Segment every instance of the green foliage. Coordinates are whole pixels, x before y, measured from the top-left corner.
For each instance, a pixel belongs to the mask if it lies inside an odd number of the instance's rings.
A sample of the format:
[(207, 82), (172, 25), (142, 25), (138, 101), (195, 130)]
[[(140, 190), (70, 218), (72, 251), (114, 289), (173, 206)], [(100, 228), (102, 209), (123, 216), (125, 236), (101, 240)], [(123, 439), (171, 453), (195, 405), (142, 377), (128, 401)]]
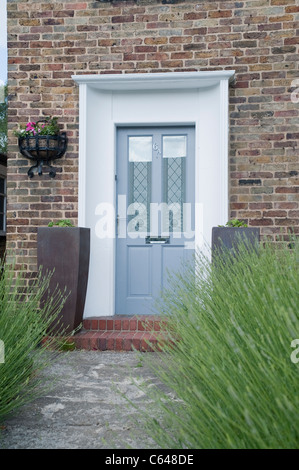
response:
[(69, 342), (66, 338), (61, 337), (63, 338), (56, 338), (53, 340), (53, 344), (55, 344), (56, 348), (61, 351), (72, 351), (76, 349), (75, 342), (70, 340)]
[[(249, 226), (246, 223), (237, 219), (230, 219), (225, 225), (225, 227), (246, 227)], [(224, 227), (224, 226), (219, 225), (219, 227)]]
[(26, 271), (15, 272), (14, 266), (1, 264), (0, 291), (0, 337), (1, 343), (4, 347), (4, 359), (0, 364), (0, 423), (4, 420), (9, 413), (16, 410), (25, 403), (39, 396), (50, 384), (46, 383), (44, 377), (42, 383), (39, 376), (40, 371), (51, 362), (56, 354), (52, 337), (48, 338), (47, 345), (41, 346), (42, 339), (51, 332), (53, 325), (59, 321), (58, 316), (63, 306), (65, 297), (57, 290), (51, 298), (47, 297), (50, 275), (43, 278), (40, 272), (36, 279), (32, 280), (28, 288), (25, 283)]
[[(6, 154), (7, 152), (7, 107), (8, 109), (7, 100), (8, 93), (7, 90), (7, 85), (5, 85), (4, 90), (4, 101), (0, 100), (0, 153), (2, 153)], [(0, 89), (0, 93), (1, 95), (1, 91)]]
[(74, 226), (69, 219), (62, 219), (56, 222), (50, 222), (48, 225), (48, 227), (58, 226), (61, 227), (74, 227)]
[(172, 338), (173, 344), (168, 344), (157, 359), (149, 355), (145, 361), (162, 383), (162, 388), (156, 388), (153, 399), (157, 410), (144, 416), (144, 426), (160, 448), (212, 448), (299, 448), (299, 397), (298, 392), (299, 364), (293, 363), (291, 342), (299, 336), (299, 239), (293, 242), (291, 250), (283, 243), (275, 248), (269, 242), (252, 249), (244, 244), (238, 246), (238, 251), (233, 257), (228, 253), (218, 253), (217, 263), (212, 265), (207, 257), (198, 255), (196, 261), (196, 277), (191, 267), (185, 272), (173, 276), (172, 287), (163, 297), (160, 311), (166, 322), (165, 333)]
[(29, 122), (25, 125), (21, 125), (19, 130), (15, 130), (14, 133), (15, 136), (20, 137), (40, 135), (57, 135), (61, 132), (57, 122), (58, 118), (57, 117), (49, 118), (45, 118), (45, 122), (41, 121), (33, 122)]

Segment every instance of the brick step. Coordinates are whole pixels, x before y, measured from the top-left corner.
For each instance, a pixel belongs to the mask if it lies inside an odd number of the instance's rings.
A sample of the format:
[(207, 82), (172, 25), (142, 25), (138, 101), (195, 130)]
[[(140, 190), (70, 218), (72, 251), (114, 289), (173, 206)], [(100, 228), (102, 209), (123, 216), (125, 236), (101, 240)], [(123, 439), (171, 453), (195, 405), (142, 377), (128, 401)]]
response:
[(92, 317), (83, 320), (83, 327), (85, 330), (102, 331), (160, 331), (162, 321), (159, 316), (155, 315), (134, 315), (130, 316), (118, 315), (112, 316)]
[(162, 321), (160, 317), (156, 315), (135, 315), (129, 316), (119, 315), (111, 316), (91, 317), (83, 320), (83, 328), (71, 338), (77, 349), (95, 350), (130, 351), (134, 350), (143, 351), (148, 351), (159, 350), (163, 340), (161, 329)]
[(134, 350), (147, 352), (151, 352), (155, 350), (161, 350), (161, 344), (163, 344), (163, 337), (160, 332), (140, 331), (115, 331), (111, 330), (99, 331), (87, 330), (83, 329), (71, 338), (75, 344), (76, 349), (95, 350), (106, 351), (104, 350), (119, 351), (132, 351)]

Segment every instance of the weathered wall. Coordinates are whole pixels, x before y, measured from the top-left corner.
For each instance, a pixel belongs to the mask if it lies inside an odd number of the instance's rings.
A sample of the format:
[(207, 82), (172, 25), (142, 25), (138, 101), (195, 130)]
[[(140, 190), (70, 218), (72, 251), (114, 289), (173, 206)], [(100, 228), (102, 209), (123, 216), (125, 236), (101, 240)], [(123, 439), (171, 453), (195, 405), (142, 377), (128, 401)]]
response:
[[(8, 247), (14, 249), (19, 261), (24, 263), (33, 272), (36, 268), (36, 226), (45, 225), (52, 219), (71, 218), (75, 223), (77, 216), (78, 143), (78, 90), (71, 78), (71, 74), (90, 73), (119, 73), (236, 69), (236, 82), (230, 91), (230, 202), (231, 216), (245, 220), (252, 226), (260, 226), (262, 233), (273, 238), (281, 232), (285, 234), (288, 227), (295, 227), (299, 233), (299, 165), (298, 144), (299, 104), (295, 88), (299, 88), (298, 59), (299, 6), (297, 0), (270, 0), (218, 1), (196, 0), (77, 1), (8, 0), (9, 93), (8, 220)], [(68, 152), (57, 165), (64, 168), (53, 180), (46, 174), (29, 180), (27, 174), (29, 162), (18, 153), (17, 141), (12, 132), (19, 124), (49, 116), (58, 116), (62, 128), (67, 131), (69, 142)]]

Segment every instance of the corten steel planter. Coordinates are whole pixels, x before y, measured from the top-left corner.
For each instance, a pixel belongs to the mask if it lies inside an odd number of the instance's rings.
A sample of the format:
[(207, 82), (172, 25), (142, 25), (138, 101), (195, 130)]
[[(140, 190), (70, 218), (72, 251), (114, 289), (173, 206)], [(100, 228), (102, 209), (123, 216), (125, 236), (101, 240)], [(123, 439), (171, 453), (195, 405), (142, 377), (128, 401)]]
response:
[(38, 228), (37, 245), (37, 255), (38, 265), (44, 274), (54, 271), (50, 283), (50, 293), (55, 291), (57, 284), (62, 292), (66, 287), (66, 293), (69, 293), (60, 315), (59, 325), (53, 329), (53, 333), (57, 333), (62, 328), (66, 334), (70, 333), (82, 323), (88, 279), (90, 248), (90, 229), (78, 227), (42, 227)]
[(212, 227), (212, 259), (215, 257), (216, 253), (224, 250), (228, 250), (232, 252), (237, 249), (238, 243), (244, 241), (248, 247), (252, 246), (254, 248), (260, 239), (260, 229), (255, 227)]

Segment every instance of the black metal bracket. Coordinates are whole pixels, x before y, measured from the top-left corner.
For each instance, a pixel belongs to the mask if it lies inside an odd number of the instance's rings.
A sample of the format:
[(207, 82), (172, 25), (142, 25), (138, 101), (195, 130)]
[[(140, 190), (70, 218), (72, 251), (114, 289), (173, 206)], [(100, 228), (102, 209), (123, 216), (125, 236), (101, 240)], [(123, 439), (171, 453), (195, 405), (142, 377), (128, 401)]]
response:
[(33, 179), (34, 173), (37, 173), (40, 177), (43, 173), (42, 167), (45, 166), (49, 168), (49, 175), (52, 179), (53, 178), (55, 177), (57, 172), (62, 172), (62, 168), (55, 168), (48, 163), (47, 161), (39, 160), (38, 160), (35, 165), (31, 166), (28, 171), (28, 176)]

